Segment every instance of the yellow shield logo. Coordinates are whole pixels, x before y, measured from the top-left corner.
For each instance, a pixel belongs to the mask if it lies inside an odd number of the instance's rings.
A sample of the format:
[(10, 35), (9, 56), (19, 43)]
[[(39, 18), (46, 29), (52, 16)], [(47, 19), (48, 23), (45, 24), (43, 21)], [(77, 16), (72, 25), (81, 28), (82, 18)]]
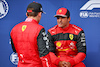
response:
[(62, 45), (60, 44), (62, 43), (58, 42), (56, 43), (57, 47), (60, 47)]
[(27, 26), (28, 25), (23, 25), (22, 28), (22, 32), (25, 31), (25, 30)]
[(71, 39), (72, 41), (74, 37), (73, 34), (69, 34), (70, 41)]

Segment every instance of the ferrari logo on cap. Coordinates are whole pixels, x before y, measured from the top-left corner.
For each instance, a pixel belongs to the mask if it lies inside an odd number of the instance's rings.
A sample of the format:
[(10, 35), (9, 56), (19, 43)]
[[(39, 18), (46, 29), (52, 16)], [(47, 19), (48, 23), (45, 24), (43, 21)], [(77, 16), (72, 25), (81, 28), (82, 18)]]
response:
[(61, 46), (61, 42), (57, 42), (56, 44), (58, 48), (59, 47)]
[(73, 34), (69, 34), (70, 41), (71, 39), (72, 41), (74, 37)]
[(63, 10), (59, 10), (59, 13), (63, 12), (61, 11)]
[(23, 25), (22, 28), (22, 32), (26, 29), (27, 25)]

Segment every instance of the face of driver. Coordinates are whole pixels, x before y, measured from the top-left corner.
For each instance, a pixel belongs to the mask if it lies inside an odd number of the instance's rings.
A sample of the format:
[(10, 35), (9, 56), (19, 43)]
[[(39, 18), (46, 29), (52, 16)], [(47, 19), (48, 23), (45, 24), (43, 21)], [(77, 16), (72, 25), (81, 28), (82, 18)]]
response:
[(70, 20), (70, 16), (69, 18), (60, 16), (58, 16), (57, 19), (57, 23), (59, 27), (63, 28), (68, 27)]

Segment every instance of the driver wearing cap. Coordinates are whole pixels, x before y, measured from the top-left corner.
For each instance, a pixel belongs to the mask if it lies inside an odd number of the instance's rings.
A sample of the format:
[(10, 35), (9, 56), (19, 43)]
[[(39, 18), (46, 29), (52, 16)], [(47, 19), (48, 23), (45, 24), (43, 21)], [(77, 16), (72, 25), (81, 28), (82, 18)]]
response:
[(49, 52), (47, 48), (46, 47), (46, 43), (45, 45), (46, 40), (42, 39), (45, 37), (45, 30), (43, 26), (39, 25), (40, 20), (42, 15), (42, 13), (44, 13), (42, 9), (42, 5), (39, 3), (33, 2), (29, 4), (27, 8), (27, 14), (26, 12), (27, 17), (26, 20), (20, 23), (13, 27), (13, 29), (12, 29), (10, 34), (11, 38), (11, 43), (13, 51), (18, 54), (19, 61), (18, 62), (18, 67), (43, 67), (42, 61), (41, 61), (40, 57), (43, 58), (45, 57), (44, 62), (46, 58), (47, 61), (48, 60), (47, 64), (51, 67), (50, 65), (50, 61), (48, 56), (49, 56), (48, 54)]
[[(58, 58), (60, 58), (60, 60), (68, 62), (66, 63), (67, 67), (86, 67), (84, 63), (82, 61), (85, 59), (86, 55), (86, 46), (85, 35), (83, 29), (75, 25), (69, 23), (71, 19), (70, 18), (70, 13), (68, 9), (64, 8), (59, 8), (57, 11), (55, 16), (53, 16), (57, 18), (57, 25), (48, 30), (48, 34), (47, 32), (48, 36), (50, 48), (51, 47), (53, 48), (49, 49), (50, 51), (55, 53)], [(52, 59), (51, 60), (52, 62)]]

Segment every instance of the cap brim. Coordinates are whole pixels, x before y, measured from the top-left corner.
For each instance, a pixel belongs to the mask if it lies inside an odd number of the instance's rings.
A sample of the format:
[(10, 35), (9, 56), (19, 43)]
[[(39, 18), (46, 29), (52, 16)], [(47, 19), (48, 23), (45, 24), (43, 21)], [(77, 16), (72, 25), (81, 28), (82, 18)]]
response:
[(54, 15), (54, 17), (60, 17), (58, 16), (64, 17), (68, 17), (65, 15)]
[(42, 11), (42, 13), (46, 14), (46, 12)]

